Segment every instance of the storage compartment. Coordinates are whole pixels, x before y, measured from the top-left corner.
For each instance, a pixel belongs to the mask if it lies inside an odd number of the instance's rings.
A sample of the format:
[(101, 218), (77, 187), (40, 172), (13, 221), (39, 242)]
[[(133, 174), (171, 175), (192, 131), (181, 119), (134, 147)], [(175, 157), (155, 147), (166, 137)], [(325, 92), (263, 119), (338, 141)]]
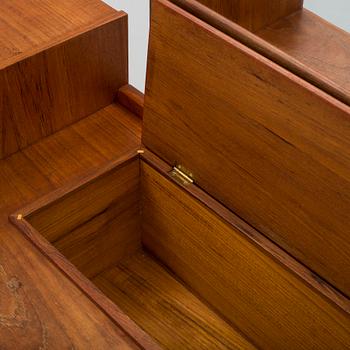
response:
[(192, 183), (175, 181), (172, 168), (147, 150), (140, 160), (138, 155), (116, 161), (89, 177), (45, 197), (13, 215), (12, 219), (40, 249), (109, 315), (127, 331), (129, 326), (128, 316), (165, 349), (218, 349), (279, 348), (286, 342), (307, 349), (315, 342), (315, 333), (320, 340), (318, 348), (332, 344), (335, 349), (349, 340), (349, 320), (343, 312), (349, 309), (347, 301), (327, 285), (320, 286), (316, 277)]
[[(46, 254), (108, 313), (112, 310), (101, 297), (96, 298), (96, 293), (73, 268), (72, 263), (84, 276), (88, 278), (124, 312), (159, 343), (165, 349), (250, 349), (254, 348), (239, 332), (234, 329), (188, 289), (184, 284), (143, 246), (141, 238), (140, 175), (139, 159), (135, 156), (125, 161), (120, 161), (106, 169), (101, 169), (99, 173), (70, 187), (47, 196), (15, 216), (17, 222), (26, 223), (29, 235), (42, 251)], [(52, 244), (63, 256), (57, 253), (44, 242), (42, 237)], [(116, 321), (120, 322), (120, 314)]]

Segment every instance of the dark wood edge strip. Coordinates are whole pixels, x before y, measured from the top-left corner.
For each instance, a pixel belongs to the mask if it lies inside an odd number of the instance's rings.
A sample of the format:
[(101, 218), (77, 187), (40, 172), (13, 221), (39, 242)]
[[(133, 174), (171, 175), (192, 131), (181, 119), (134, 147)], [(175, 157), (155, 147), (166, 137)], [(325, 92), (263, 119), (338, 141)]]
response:
[(350, 302), (348, 298), (325, 281), (320, 277), (290, 255), (248, 224), (243, 220), (196, 185), (182, 185), (172, 179), (169, 173), (173, 168), (149, 150), (145, 149), (141, 155), (141, 159), (151, 166), (175, 184), (180, 187), (206, 207), (222, 220), (223, 220), (229, 225), (235, 228), (244, 236), (266, 254), (273, 258), (277, 262), (295, 275), (328, 301), (335, 305), (346, 314), (350, 315)]
[[(174, 4), (185, 10), (196, 17), (224, 33), (274, 62), (315, 86), (349, 106), (350, 106), (350, 95), (342, 88), (329, 79), (322, 76), (312, 69), (276, 47), (270, 44), (253, 33), (221, 15), (195, 0), (169, 0)], [(304, 9), (303, 11), (308, 11)]]
[(10, 215), (9, 219), (25, 236), (45, 256), (79, 288), (84, 292), (93, 303), (97, 306), (119, 327), (142, 348), (148, 350), (161, 350), (160, 346), (132, 320), (115, 304), (106, 296), (86, 277), (28, 222), (26, 219), (30, 214), (59, 200), (70, 194), (74, 191), (90, 184), (98, 178), (126, 165), (133, 161), (139, 161), (139, 156), (137, 150), (135, 150), (97, 170), (92, 172), (86, 176), (76, 180), (72, 183), (46, 195), (34, 202)]
[(123, 106), (142, 119), (143, 118), (144, 102), (144, 94), (135, 88), (131, 85), (125, 85), (119, 89), (117, 97), (117, 102)]

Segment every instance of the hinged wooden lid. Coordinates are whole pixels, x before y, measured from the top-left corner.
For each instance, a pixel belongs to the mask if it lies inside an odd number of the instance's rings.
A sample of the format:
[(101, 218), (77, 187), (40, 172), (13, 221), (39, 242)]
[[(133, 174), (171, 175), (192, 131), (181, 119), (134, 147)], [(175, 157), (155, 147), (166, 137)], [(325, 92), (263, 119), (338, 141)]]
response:
[(348, 236), (350, 200), (350, 108), (343, 104), (236, 41), (165, 0), (153, 1), (153, 9), (144, 117), (143, 143), (152, 151), (172, 165), (181, 164), (193, 174), (194, 182), (253, 226), (272, 239), (346, 294), (350, 296), (350, 258), (348, 254), (350, 247)]

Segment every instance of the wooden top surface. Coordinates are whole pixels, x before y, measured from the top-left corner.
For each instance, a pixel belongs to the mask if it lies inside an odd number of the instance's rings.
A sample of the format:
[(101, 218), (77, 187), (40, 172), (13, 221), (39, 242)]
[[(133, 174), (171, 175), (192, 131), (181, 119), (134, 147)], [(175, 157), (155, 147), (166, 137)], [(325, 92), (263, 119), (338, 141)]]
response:
[(31, 55), (64, 39), (74, 36), (91, 28), (125, 15), (123, 12), (115, 10), (98, 0), (62, 0), (58, 1), (54, 0), (2, 0), (0, 6), (0, 69)]
[(345, 95), (350, 96), (350, 34), (328, 22), (311, 12), (304, 9), (282, 19), (258, 32), (257, 35), (291, 56), (313, 71), (328, 82), (334, 89), (338, 89)]
[(284, 17), (300, 9), (303, 4), (303, 0), (196, 0), (244, 27), (254, 32), (274, 22), (280, 18)]
[(0, 349), (69, 349), (73, 348), (86, 349), (135, 349), (139, 348), (128, 336), (101, 311), (87, 297), (41, 254), (36, 249), (19, 231), (8, 222), (8, 215), (27, 204), (55, 189), (78, 179), (111, 161), (137, 150), (139, 146), (141, 129), (140, 120), (118, 105), (112, 105), (99, 112), (47, 138), (12, 156), (0, 161)]

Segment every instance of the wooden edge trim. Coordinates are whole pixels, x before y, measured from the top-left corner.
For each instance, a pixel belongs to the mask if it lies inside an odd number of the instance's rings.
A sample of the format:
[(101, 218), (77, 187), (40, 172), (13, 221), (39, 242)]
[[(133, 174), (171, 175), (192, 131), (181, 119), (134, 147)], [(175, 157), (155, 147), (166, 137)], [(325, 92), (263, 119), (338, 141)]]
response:
[(216, 200), (195, 184), (193, 185), (182, 185), (171, 178), (170, 172), (173, 168), (150, 151), (146, 149), (140, 155), (141, 159), (175, 184), (180, 187), (203, 205), (213, 212), (222, 220), (239, 231), (245, 237), (262, 251), (267, 254), (278, 263), (294, 274), (305, 283), (327, 300), (335, 305), (346, 314), (350, 316), (350, 302), (348, 298), (325, 281), (315, 273), (294, 258), (281, 248), (264, 236), (227, 208)]
[(120, 328), (143, 349), (150, 350), (161, 350), (160, 346), (132, 320), (114, 303), (105, 295), (86, 277), (44, 237), (25, 219), (28, 215), (61, 199), (77, 189), (88, 185), (99, 177), (139, 159), (138, 151), (134, 151), (116, 160), (111, 162), (107, 165), (88, 175), (81, 178), (66, 186), (54, 191), (23, 208), (18, 210), (13, 214), (9, 216), (10, 222), (16, 226), (33, 245), (38, 248), (41, 253), (68, 278), (101, 310)]
[[(315, 86), (349, 106), (350, 106), (350, 95), (343, 89), (329, 79), (324, 77), (309, 67), (278, 48), (270, 44), (253, 33), (221, 15), (195, 0), (169, 0), (174, 4), (203, 21), (243, 44), (274, 62)], [(304, 9), (303, 11), (308, 11)]]
[(118, 91), (117, 98), (117, 102), (129, 110), (136, 115), (143, 119), (144, 103), (144, 94), (131, 85), (128, 84), (121, 87)]

